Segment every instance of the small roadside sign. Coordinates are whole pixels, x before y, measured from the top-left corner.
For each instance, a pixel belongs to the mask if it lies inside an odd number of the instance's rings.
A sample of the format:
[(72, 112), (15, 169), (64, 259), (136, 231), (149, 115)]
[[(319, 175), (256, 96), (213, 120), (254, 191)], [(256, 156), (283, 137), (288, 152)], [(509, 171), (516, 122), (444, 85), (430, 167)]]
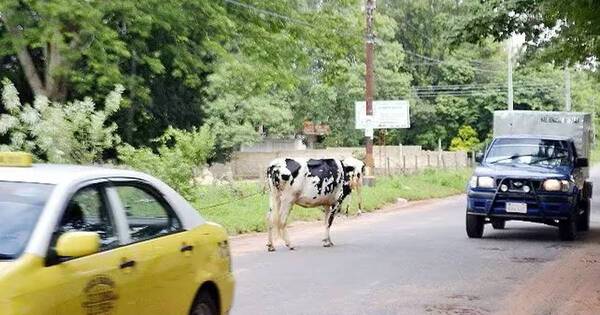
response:
[(369, 129), (369, 127), (376, 129), (389, 129), (410, 128), (409, 102), (405, 100), (385, 100), (383, 101), (373, 101), (373, 114), (371, 123), (367, 122), (366, 107), (366, 101), (361, 101), (355, 102), (355, 129)]

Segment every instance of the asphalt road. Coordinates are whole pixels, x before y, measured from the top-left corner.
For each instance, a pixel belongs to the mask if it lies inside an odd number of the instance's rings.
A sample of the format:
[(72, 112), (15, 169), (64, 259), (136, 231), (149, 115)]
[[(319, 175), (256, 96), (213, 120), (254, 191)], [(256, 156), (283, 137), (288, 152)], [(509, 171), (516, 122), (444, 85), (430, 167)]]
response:
[[(404, 208), (364, 215), (358, 218), (334, 222), (331, 233), (335, 248), (320, 247), (321, 226), (314, 224), (297, 224), (289, 233), (298, 248), (292, 252), (279, 244), (277, 252), (267, 254), (264, 235), (257, 235), (233, 241), (235, 274), (237, 279), (237, 289), (232, 314), (346, 314), (491, 314), (503, 310), (504, 301), (516, 290), (517, 286), (543, 269), (544, 265), (583, 245), (587, 239), (600, 234), (600, 209), (593, 204), (592, 230), (573, 243), (558, 241), (557, 228), (532, 223), (508, 222), (506, 230), (497, 231), (487, 224), (483, 240), (467, 239), (464, 225), (465, 195), (446, 199), (409, 205)], [(600, 167), (593, 170), (593, 180), (600, 178)]]

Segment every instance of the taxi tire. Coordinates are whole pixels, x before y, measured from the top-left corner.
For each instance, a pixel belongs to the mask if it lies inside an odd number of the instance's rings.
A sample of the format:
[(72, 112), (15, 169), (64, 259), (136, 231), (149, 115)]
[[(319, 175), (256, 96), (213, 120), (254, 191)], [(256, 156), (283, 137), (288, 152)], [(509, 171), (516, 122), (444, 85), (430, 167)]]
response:
[(499, 219), (492, 219), (491, 222), (493, 228), (497, 230), (500, 230), (505, 229), (506, 221), (507, 220)]
[(576, 236), (577, 228), (577, 217), (573, 215), (572, 214), (571, 218), (565, 220), (561, 220), (559, 223), (559, 236), (562, 241), (571, 241), (575, 240)]
[(197, 297), (191, 310), (190, 315), (218, 315), (218, 310), (216, 302), (208, 291), (202, 291)]
[(466, 231), (469, 238), (482, 238), (484, 230), (485, 222), (485, 218), (482, 216), (474, 215), (470, 214), (466, 214)]
[(580, 202), (580, 208), (584, 211), (577, 218), (577, 229), (580, 231), (589, 231), (590, 225), (590, 215), (591, 203), (589, 199)]

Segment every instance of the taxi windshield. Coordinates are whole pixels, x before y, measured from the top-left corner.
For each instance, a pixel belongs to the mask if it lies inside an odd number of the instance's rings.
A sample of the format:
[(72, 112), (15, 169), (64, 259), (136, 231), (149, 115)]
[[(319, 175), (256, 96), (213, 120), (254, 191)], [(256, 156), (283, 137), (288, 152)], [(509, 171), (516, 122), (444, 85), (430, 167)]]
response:
[(569, 142), (557, 140), (533, 139), (498, 139), (494, 143), (487, 156), (485, 162), (489, 164), (522, 164), (540, 166), (550, 168), (562, 166), (568, 166), (572, 164), (572, 156), (569, 147)]
[(8, 260), (17, 258), (23, 251), (51, 192), (54, 185), (31, 183), (0, 181), (0, 260)]

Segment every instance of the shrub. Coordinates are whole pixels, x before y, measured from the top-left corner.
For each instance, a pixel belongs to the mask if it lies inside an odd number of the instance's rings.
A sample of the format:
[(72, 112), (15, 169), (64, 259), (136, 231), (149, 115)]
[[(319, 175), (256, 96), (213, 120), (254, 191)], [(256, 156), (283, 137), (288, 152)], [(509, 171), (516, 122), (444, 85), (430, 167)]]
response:
[(103, 151), (120, 143), (120, 139), (116, 132), (117, 127), (114, 123), (107, 125), (106, 120), (120, 108), (121, 95), (125, 88), (118, 84), (113, 91), (107, 96), (103, 110), (97, 110), (91, 98), (87, 98), (63, 104), (51, 102), (44, 96), (36, 96), (33, 106), (28, 104), (22, 105), (15, 87), (9, 80), (3, 80), (2, 102), (8, 113), (0, 115), (0, 136), (6, 136), (9, 140), (8, 144), (0, 144), (0, 151), (24, 151), (34, 153), (38, 160), (45, 160), (52, 163), (74, 163), (79, 164), (100, 162)]
[(197, 175), (200, 169), (214, 153), (215, 138), (209, 127), (205, 126), (197, 130), (185, 131), (176, 129), (169, 127), (164, 135), (154, 140), (158, 145), (156, 152), (149, 148), (141, 148), (137, 149), (128, 144), (124, 144), (118, 148), (118, 154), (121, 162), (133, 168), (153, 175), (161, 179), (185, 196), (190, 199), (195, 199), (194, 188), (194, 179)]

